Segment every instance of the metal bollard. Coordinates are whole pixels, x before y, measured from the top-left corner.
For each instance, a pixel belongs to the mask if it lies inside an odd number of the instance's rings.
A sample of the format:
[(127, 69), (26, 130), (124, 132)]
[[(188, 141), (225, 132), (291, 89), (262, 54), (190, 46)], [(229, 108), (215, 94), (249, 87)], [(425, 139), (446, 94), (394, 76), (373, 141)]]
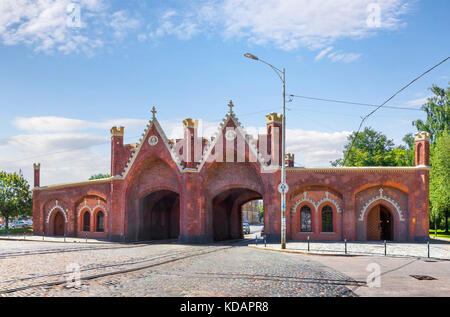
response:
[(64, 244), (66, 241), (66, 234), (64, 234)]
[(258, 236), (259, 235), (255, 234), (255, 241), (256, 247), (258, 244)]
[(386, 257), (387, 253), (387, 244), (385, 239), (384, 241), (384, 254)]
[(344, 239), (345, 247), (345, 254), (347, 254), (347, 241), (348, 240)]
[(85, 241), (87, 244), (87, 232), (85, 235)]
[(264, 236), (264, 242), (265, 248), (267, 245), (266, 246), (267, 243), (266, 236)]
[(308, 247), (308, 253), (310, 250), (310, 238), (308, 235), (307, 239)]
[(428, 258), (430, 258), (430, 242), (428, 239), (427, 244), (428, 254)]

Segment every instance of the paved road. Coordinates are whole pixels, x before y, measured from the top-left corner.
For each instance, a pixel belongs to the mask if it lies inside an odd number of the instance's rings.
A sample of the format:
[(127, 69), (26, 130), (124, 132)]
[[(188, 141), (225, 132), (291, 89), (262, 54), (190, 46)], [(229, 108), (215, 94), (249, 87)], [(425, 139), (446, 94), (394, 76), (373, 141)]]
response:
[[(68, 252), (13, 256), (0, 259), (0, 296), (355, 296), (348, 288), (357, 286), (354, 280), (343, 274), (307, 257), (294, 254), (284, 254), (251, 249), (244, 245), (229, 244), (206, 246), (193, 246), (171, 243), (102, 250), (85, 250)], [(31, 287), (40, 284), (52, 282), (64, 282), (67, 278), (67, 265), (74, 263), (80, 264), (82, 277), (106, 273), (106, 276), (82, 281), (81, 287), (68, 288), (66, 282), (59, 285)], [(29, 248), (26, 242), (17, 242), (9, 241), (0, 243), (12, 243), (18, 244), (12, 249)], [(115, 271), (132, 270), (127, 273), (109, 275)], [(18, 291), (8, 293), (12, 288)]]
[[(375, 297), (381, 296), (386, 297), (395, 297), (399, 296), (406, 297), (420, 296), (433, 297), (450, 297), (450, 261), (420, 259), (416, 258), (398, 258), (374, 256), (361, 256), (348, 258), (343, 256), (325, 256), (309, 255), (308, 258), (339, 271), (356, 280), (367, 280), (368, 275), (373, 272), (373, 268), (378, 266), (380, 275), (379, 285), (374, 283), (373, 287), (357, 287), (351, 288), (357, 295)], [(425, 275), (433, 278), (433, 280), (418, 280), (411, 275)]]
[[(18, 241), (0, 241), (0, 296), (276, 296), (450, 296), (450, 261), (374, 256), (325, 256), (296, 254), (249, 248), (246, 242), (200, 246), (166, 242), (157, 244), (128, 245), (111, 243), (103, 245), (80, 245), (76, 247), (72, 244)], [(82, 281), (79, 287), (68, 287), (67, 282), (69, 266), (74, 264), (79, 265)], [(367, 285), (366, 281), (373, 272), (374, 265), (379, 268), (381, 276), (379, 285)], [(424, 275), (434, 278), (433, 280), (417, 280), (410, 275)]]

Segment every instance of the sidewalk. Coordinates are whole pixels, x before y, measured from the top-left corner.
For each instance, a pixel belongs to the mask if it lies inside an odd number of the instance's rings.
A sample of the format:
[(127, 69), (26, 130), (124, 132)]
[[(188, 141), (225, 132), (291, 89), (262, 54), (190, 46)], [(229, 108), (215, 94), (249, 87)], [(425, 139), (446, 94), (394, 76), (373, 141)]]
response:
[(19, 241), (42, 242), (66, 243), (101, 244), (117, 244), (117, 242), (111, 242), (106, 240), (96, 239), (87, 239), (79, 237), (73, 238), (75, 237), (65, 237), (67, 238), (61, 237), (40, 236), (30, 235), (20, 235), (14, 234), (16, 235), (0, 235), (0, 240), (13, 241)]
[[(260, 238), (257, 245), (252, 243), (247, 246), (262, 249), (283, 252), (298, 253), (320, 255), (346, 255), (350, 256), (363, 255), (368, 255), (385, 256), (385, 247), (383, 242), (347, 242), (347, 252), (345, 249), (345, 244), (343, 241), (339, 242), (310, 242), (308, 248), (308, 242), (287, 242), (285, 251), (280, 249), (280, 244), (267, 243), (266, 247)], [(387, 242), (386, 247), (386, 255), (396, 257), (428, 258), (428, 247), (427, 243), (409, 243)], [(437, 240), (432, 240), (429, 246), (430, 250), (430, 258), (450, 260), (450, 243), (445, 241)]]

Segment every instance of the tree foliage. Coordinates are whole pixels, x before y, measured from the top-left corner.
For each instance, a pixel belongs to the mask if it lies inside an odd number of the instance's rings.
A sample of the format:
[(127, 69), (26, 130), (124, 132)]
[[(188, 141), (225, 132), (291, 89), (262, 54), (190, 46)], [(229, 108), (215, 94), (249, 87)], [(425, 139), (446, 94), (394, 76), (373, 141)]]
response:
[[(344, 166), (409, 166), (413, 164), (414, 158), (411, 159), (411, 147), (414, 148), (414, 142), (412, 135), (405, 137), (404, 140), (408, 147), (401, 146), (395, 147), (393, 140), (388, 138), (380, 132), (375, 131), (371, 128), (365, 128), (362, 132), (358, 133), (354, 132), (347, 138), (348, 142), (345, 146), (344, 151), (344, 158), (348, 155), (348, 158)], [(344, 159), (336, 159), (338, 160), (331, 162), (332, 166), (343, 166)], [(350, 149), (353, 139), (355, 139), (352, 149)], [(412, 138), (412, 145), (409, 145), (410, 138)], [(414, 150), (412, 150), (412, 156), (414, 156)]]
[(434, 84), (430, 90), (434, 93), (434, 96), (428, 98), (427, 103), (422, 106), (422, 109), (426, 112), (427, 116), (425, 122), (421, 120), (417, 120), (413, 122), (413, 126), (415, 126), (418, 131), (426, 131), (430, 133), (431, 140), (432, 144), (443, 131), (450, 131), (450, 86), (446, 90), (435, 85)]
[(109, 175), (111, 174), (103, 174), (99, 173), (101, 174), (92, 175), (89, 179), (89, 180), (104, 179), (112, 177)]
[(0, 215), (5, 218), (7, 228), (10, 217), (23, 216), (30, 216), (32, 213), (32, 196), (29, 184), (28, 183), (21, 173), (9, 173), (0, 171)]
[(450, 208), (450, 136), (449, 131), (444, 131), (437, 137), (435, 142), (432, 147), (431, 152), (432, 152), (430, 161), (432, 166), (430, 174), (430, 198), (431, 208), (430, 213), (431, 219), (436, 219), (441, 216), (446, 215)]

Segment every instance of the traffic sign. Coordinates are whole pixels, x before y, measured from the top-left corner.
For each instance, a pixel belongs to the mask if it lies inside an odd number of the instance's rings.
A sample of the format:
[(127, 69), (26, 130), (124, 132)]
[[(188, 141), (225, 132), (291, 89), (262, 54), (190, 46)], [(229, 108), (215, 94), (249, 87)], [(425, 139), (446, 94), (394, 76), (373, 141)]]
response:
[(278, 191), (282, 194), (284, 194), (288, 192), (289, 191), (289, 187), (287, 183), (280, 183), (278, 187)]

